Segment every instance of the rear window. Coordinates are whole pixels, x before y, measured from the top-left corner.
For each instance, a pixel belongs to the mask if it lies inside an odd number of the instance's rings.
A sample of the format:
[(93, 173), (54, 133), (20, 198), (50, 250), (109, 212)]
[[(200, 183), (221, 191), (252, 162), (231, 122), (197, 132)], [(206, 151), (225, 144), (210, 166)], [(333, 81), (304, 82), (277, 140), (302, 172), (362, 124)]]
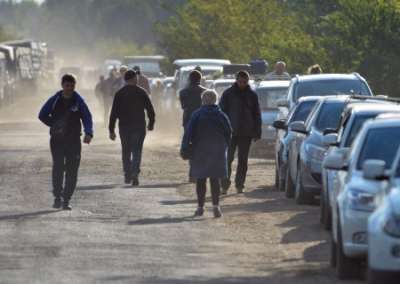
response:
[(322, 105), (317, 118), (316, 125), (315, 123), (316, 128), (322, 132), (326, 129), (329, 128), (337, 129), (340, 117), (343, 107), (343, 103), (326, 103)]
[(386, 169), (389, 169), (391, 166), (396, 153), (399, 147), (400, 143), (400, 127), (386, 127), (379, 129), (371, 129), (367, 134), (363, 144), (357, 164), (357, 169), (361, 170), (365, 160), (372, 159), (376, 159), (385, 161), (386, 165)]
[(372, 114), (368, 115), (360, 115), (356, 116), (350, 130), (346, 140), (344, 144), (344, 147), (350, 147), (353, 141), (360, 129), (363, 124), (367, 119), (376, 117), (376, 114)]
[(285, 97), (287, 93), (287, 87), (285, 88), (260, 88), (256, 89), (256, 93), (257, 93), (260, 106), (260, 109), (264, 110), (269, 109), (276, 109), (278, 108), (276, 102), (277, 100), (281, 98), (285, 98)]
[(350, 80), (337, 79), (333, 80), (329, 80), (317, 81), (305, 82), (297, 83), (295, 90), (294, 97), (294, 101), (297, 101), (300, 97), (309, 96), (317, 96), (340, 95), (349, 95), (354, 92), (354, 94), (359, 95), (371, 96), (372, 95), (364, 81), (358, 80)]

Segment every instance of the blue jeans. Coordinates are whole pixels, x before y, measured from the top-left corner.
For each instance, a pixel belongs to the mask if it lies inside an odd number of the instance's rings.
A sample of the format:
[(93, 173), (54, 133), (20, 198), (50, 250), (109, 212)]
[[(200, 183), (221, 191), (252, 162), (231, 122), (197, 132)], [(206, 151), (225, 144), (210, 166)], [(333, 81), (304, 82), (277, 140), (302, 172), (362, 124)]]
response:
[(146, 129), (145, 125), (138, 125), (136, 126), (119, 126), (119, 131), (122, 148), (122, 156), (123, 168), (125, 175), (125, 177), (138, 176), (140, 172), (140, 168), (142, 155), (142, 150), (145, 137), (146, 133)]

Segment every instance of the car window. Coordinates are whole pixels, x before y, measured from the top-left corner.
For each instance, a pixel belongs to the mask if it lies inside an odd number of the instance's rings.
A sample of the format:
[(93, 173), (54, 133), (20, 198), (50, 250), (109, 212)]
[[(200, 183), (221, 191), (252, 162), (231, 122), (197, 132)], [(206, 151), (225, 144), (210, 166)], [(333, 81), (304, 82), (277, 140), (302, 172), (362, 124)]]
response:
[(306, 122), (305, 120), (305, 125), (308, 131), (309, 131), (311, 126), (310, 126), (314, 118), (314, 115), (319, 108), (321, 104), (321, 101), (318, 101), (314, 106), (307, 117)]
[(349, 95), (354, 92), (354, 94), (361, 95), (371, 96), (371, 95), (364, 81), (356, 80), (332, 79), (330, 80), (326, 80), (305, 82), (299, 83), (296, 86), (294, 96), (294, 101), (298, 100), (300, 97), (307, 96), (317, 96), (340, 95)]
[(315, 125), (316, 129), (317, 129), (322, 132), (326, 129), (329, 128), (337, 129), (340, 117), (343, 107), (343, 103), (338, 102), (340, 103), (324, 103), (321, 108), (318, 114), (318, 116)]
[(257, 88), (255, 92), (257, 93), (260, 106), (260, 109), (276, 109), (278, 108), (276, 102), (279, 98), (284, 98), (287, 91), (287, 90), (286, 86), (285, 88)]
[(301, 103), (294, 109), (293, 114), (289, 117), (288, 124), (294, 121), (305, 121), (307, 117), (310, 113), (312, 109), (317, 101), (307, 101), (309, 102), (305, 102)]
[(344, 147), (350, 147), (355, 137), (359, 131), (363, 124), (367, 119), (376, 117), (376, 114), (371, 114), (367, 115), (356, 115), (356, 116), (350, 129), (346, 140), (344, 144)]
[(400, 177), (400, 163), (398, 163), (396, 167), (395, 176), (396, 177)]
[(397, 150), (398, 150), (400, 143), (400, 126), (396, 127), (388, 127), (377, 129), (370, 129), (367, 134), (363, 142), (363, 145), (357, 163), (357, 169), (361, 171), (364, 161), (368, 159), (376, 159), (385, 161), (386, 165), (386, 170), (390, 168)]

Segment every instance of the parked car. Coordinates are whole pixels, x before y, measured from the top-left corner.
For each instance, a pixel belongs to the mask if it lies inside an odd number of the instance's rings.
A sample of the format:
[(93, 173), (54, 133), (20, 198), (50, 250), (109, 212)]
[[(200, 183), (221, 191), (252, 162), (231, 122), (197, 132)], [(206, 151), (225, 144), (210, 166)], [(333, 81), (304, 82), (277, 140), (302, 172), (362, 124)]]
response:
[(123, 60), (123, 64), (127, 66), (128, 70), (132, 70), (134, 66), (139, 66), (142, 73), (148, 77), (149, 78), (157, 78), (162, 76), (161, 68), (160, 67), (160, 62), (164, 61), (164, 56), (160, 55), (152, 55), (148, 56), (124, 56)]
[(210, 88), (211, 89), (215, 90), (218, 94), (219, 99), (220, 98), (223, 92), (233, 84), (236, 82), (236, 79), (232, 78), (220, 78), (222, 79), (217, 79), (212, 81)]
[(369, 284), (392, 283), (399, 283), (400, 275), (400, 152), (398, 150), (389, 175), (385, 175), (386, 166), (384, 161), (378, 160), (370, 160), (363, 170), (363, 176), (368, 180), (376, 181), (377, 180), (388, 179), (383, 184), (378, 193), (374, 199), (375, 210), (368, 218), (367, 232), (368, 238), (368, 271), (367, 276)]
[[(376, 103), (376, 99), (369, 101), (374, 103), (373, 107), (370, 103), (362, 104), (349, 104), (342, 114), (341, 121), (337, 133), (329, 133), (322, 138), (322, 144), (329, 146), (326, 157), (341, 149), (350, 147), (355, 137), (365, 121), (370, 118), (374, 118), (378, 115), (383, 113), (394, 112), (400, 113), (400, 106)], [(320, 220), (326, 230), (330, 230), (331, 226), (331, 215), (332, 193), (332, 185), (337, 173), (335, 170), (326, 169), (323, 166), (322, 171), (322, 184), (320, 208), (321, 210)]]
[(282, 80), (280, 81), (260, 81), (254, 85), (253, 89), (258, 96), (261, 114), (262, 122), (262, 132), (261, 139), (257, 143), (253, 143), (250, 150), (252, 154), (267, 154), (272, 155), (274, 152), (275, 141), (276, 131), (273, 127), (273, 123), (276, 119), (278, 114), (278, 108), (275, 102), (280, 98), (284, 97), (287, 91), (289, 85), (289, 81)]
[[(299, 99), (289, 113), (285, 120), (277, 120), (273, 123), (273, 127), (277, 130), (275, 137), (275, 163), (276, 167), (275, 180), (275, 187), (282, 191), (286, 190), (285, 189), (285, 185), (287, 172), (288, 154), (288, 146), (292, 138), (293, 132), (289, 128), (290, 124), (295, 121), (305, 121), (310, 112), (316, 103), (321, 97), (316, 96), (312, 97), (303, 97)], [(287, 198), (294, 197), (292, 192), (288, 192), (284, 191)]]
[(386, 118), (381, 115), (365, 122), (353, 142), (347, 154), (344, 152), (327, 156), (324, 162), (324, 167), (338, 171), (333, 187), (332, 207), (331, 212), (332, 216), (331, 241), (331, 264), (337, 267), (337, 271), (339, 279), (354, 279), (360, 277), (360, 265), (361, 261), (365, 260), (367, 255), (367, 221), (374, 208), (373, 199), (382, 184), (382, 180), (366, 180), (363, 175), (364, 166), (367, 160), (374, 159), (383, 160), (385, 163), (385, 170), (389, 170), (393, 161), (397, 150), (400, 144), (400, 129), (399, 118)]
[(365, 79), (357, 73), (352, 73), (350, 74), (329, 74), (307, 75), (297, 76), (291, 79), (291, 81), (286, 98), (278, 100), (278, 105), (280, 109), (278, 120), (286, 118), (288, 112), (299, 98), (305, 96), (318, 96), (341, 95), (348, 95), (353, 94), (367, 96), (373, 96), (372, 92)]
[(291, 123), (290, 128), (293, 132), (292, 139), (289, 144), (288, 159), (288, 167), (287, 174), (286, 191), (294, 195), (297, 204), (313, 204), (315, 195), (320, 195), (321, 185), (321, 174), (322, 162), (329, 147), (322, 145), (322, 139), (324, 131), (329, 128), (336, 129), (343, 106), (349, 101), (349, 96), (328, 96), (320, 99), (315, 105), (305, 122), (301, 121), (296, 121)]

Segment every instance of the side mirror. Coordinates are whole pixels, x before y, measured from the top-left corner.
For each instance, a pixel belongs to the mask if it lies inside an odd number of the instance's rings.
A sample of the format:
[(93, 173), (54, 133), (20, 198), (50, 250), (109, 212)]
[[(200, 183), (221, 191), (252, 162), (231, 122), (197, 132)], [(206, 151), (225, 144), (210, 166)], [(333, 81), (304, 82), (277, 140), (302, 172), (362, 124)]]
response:
[(273, 127), (277, 129), (283, 129), (287, 128), (285, 126), (285, 121), (283, 120), (277, 120), (273, 122)]
[(328, 146), (337, 145), (337, 143), (338, 135), (335, 133), (331, 133), (323, 136), (321, 141), (322, 143), (322, 145)]
[(323, 166), (325, 168), (335, 170), (347, 170), (347, 166), (345, 164), (345, 158), (344, 156), (340, 154), (335, 153), (333, 154), (328, 156), (324, 159)]
[(386, 163), (382, 160), (371, 159), (364, 161), (363, 168), (363, 176), (365, 179), (374, 180), (381, 180), (387, 178), (385, 175), (385, 167)]
[(303, 121), (295, 121), (290, 124), (290, 130), (301, 133), (305, 134), (309, 133), (306, 130), (305, 125)]
[(289, 107), (289, 105), (286, 98), (280, 98), (282, 99), (278, 99), (276, 102), (277, 107)]

